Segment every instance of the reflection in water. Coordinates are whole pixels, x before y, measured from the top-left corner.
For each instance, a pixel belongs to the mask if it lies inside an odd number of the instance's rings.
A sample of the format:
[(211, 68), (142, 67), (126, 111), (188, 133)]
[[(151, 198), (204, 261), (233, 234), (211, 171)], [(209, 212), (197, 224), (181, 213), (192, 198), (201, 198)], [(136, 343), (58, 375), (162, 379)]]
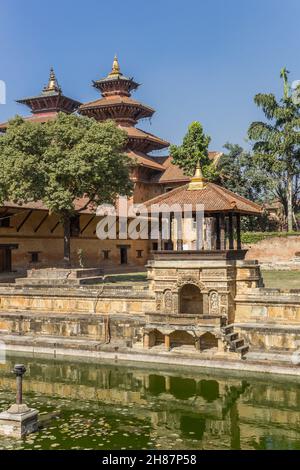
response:
[(148, 371), (130, 366), (109, 365), (96, 363), (68, 362), (17, 356), (0, 367), (0, 408), (4, 410), (14, 399), (15, 380), (10, 371), (16, 362), (25, 362), (27, 369), (24, 384), (24, 394), (26, 402), (40, 411), (43, 427), (41, 431), (21, 441), (0, 437), (0, 448), (67, 449), (75, 448), (102, 449), (266, 449), (300, 449), (300, 392), (297, 382), (277, 381), (272, 382), (261, 376), (255, 379), (228, 375), (218, 376), (206, 373)]

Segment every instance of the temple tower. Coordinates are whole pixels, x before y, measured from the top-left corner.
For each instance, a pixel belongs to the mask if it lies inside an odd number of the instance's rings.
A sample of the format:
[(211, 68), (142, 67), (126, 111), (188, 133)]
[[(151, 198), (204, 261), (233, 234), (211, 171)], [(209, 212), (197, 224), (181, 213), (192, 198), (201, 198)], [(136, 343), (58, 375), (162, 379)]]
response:
[(136, 127), (140, 119), (149, 118), (155, 113), (154, 109), (135, 100), (131, 97), (131, 93), (137, 89), (140, 85), (132, 78), (126, 77), (121, 71), (117, 57), (115, 55), (111, 71), (106, 77), (92, 82), (93, 86), (101, 93), (102, 97), (94, 101), (86, 103), (80, 106), (79, 113), (94, 118), (98, 121), (104, 121), (108, 119), (113, 119), (121, 129), (127, 133), (128, 139), (126, 152), (137, 164), (132, 175), (132, 180), (136, 183), (135, 188), (139, 190), (134, 192), (134, 202), (142, 202), (160, 193), (162, 189), (157, 187), (157, 192), (152, 192), (155, 191), (154, 185), (148, 185), (153, 179), (165, 169), (157, 159), (152, 157), (149, 153), (155, 151), (163, 149), (169, 146), (168, 142), (154, 135)]

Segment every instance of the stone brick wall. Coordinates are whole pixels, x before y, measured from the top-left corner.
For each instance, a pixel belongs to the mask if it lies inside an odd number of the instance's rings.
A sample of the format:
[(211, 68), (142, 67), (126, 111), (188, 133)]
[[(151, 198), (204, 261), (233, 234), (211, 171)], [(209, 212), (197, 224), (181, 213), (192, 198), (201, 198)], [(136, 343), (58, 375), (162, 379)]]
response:
[(245, 259), (257, 260), (260, 262), (265, 262), (276, 263), (276, 261), (292, 261), (295, 257), (295, 253), (300, 251), (300, 235), (298, 236), (282, 237), (278, 237), (266, 239), (259, 242), (255, 244), (249, 245), (245, 245), (244, 248), (248, 248), (248, 252)]

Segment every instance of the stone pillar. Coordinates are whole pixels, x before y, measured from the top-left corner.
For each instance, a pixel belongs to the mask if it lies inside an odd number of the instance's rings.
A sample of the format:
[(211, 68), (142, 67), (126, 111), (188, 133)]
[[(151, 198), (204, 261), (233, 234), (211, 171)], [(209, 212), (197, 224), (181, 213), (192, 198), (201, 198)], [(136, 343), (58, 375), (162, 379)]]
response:
[(218, 338), (218, 352), (224, 352), (224, 344), (222, 339), (220, 338)]
[(157, 243), (158, 251), (162, 250), (163, 249), (162, 242), (162, 236), (161, 219), (161, 214), (159, 214), (158, 221), (158, 238)]
[(206, 218), (206, 241), (207, 249), (210, 250), (212, 249), (212, 227), (211, 218), (209, 217), (210, 218)]
[(204, 243), (203, 237), (204, 221), (204, 217), (203, 213), (197, 213), (196, 216), (196, 250), (202, 250), (203, 248), (203, 241)]
[(237, 249), (240, 250), (241, 248), (241, 231), (240, 218), (240, 214), (236, 214), (236, 223), (237, 241)]
[(226, 231), (225, 218), (223, 214), (221, 214), (220, 217), (220, 249), (222, 250), (226, 250)]
[(165, 347), (168, 352), (170, 349), (170, 334), (165, 334), (164, 338), (165, 340)]
[(215, 231), (216, 229), (216, 249), (219, 250), (221, 249), (221, 241), (220, 224), (220, 217), (218, 213), (216, 216)]
[(171, 386), (171, 377), (169, 376), (165, 376), (165, 388), (166, 392), (170, 392)]
[(26, 370), (25, 366), (21, 364), (16, 364), (13, 370), (13, 371), (16, 376), (16, 404), (18, 405), (22, 405), (22, 380), (24, 373), (25, 375)]
[(149, 333), (147, 332), (145, 332), (143, 338), (143, 346), (145, 349), (149, 349), (150, 347), (150, 342)]
[(231, 212), (229, 215), (229, 249), (234, 249), (234, 241), (233, 224), (233, 216)]

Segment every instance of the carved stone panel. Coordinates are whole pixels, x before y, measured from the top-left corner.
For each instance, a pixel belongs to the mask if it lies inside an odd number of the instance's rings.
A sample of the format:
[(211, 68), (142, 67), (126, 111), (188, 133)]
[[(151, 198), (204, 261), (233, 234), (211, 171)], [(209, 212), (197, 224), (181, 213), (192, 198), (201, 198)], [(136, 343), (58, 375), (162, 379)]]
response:
[(173, 295), (171, 291), (172, 290), (166, 290), (164, 294), (164, 309), (166, 313), (171, 313), (173, 310)]
[(210, 315), (219, 315), (220, 313), (220, 300), (218, 292), (214, 291), (211, 291), (209, 297), (209, 309)]
[(157, 292), (156, 295), (156, 310), (158, 311), (162, 311), (162, 307), (163, 295), (161, 292)]
[(225, 278), (226, 276), (226, 270), (222, 269), (203, 269), (201, 275), (202, 278), (218, 278), (216, 279)]

